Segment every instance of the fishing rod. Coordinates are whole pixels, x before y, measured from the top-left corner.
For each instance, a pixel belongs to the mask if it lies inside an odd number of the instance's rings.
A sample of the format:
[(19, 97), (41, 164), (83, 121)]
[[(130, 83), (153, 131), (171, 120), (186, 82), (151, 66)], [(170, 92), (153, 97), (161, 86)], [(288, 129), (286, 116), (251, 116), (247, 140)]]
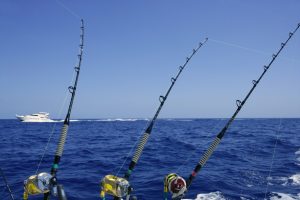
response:
[(80, 69), (82, 61), (84, 38), (84, 22), (81, 18), (81, 28), (80, 41), (78, 59), (78, 63), (75, 68), (76, 77), (73, 86), (69, 86), (68, 89), (71, 94), (71, 97), (68, 109), (68, 111), (64, 120), (63, 126), (61, 130), (61, 133), (58, 145), (56, 151), (53, 164), (51, 170), (51, 174), (44, 172), (30, 176), (27, 180), (24, 181), (24, 192), (23, 199), (26, 200), (28, 199), (28, 195), (44, 194), (44, 200), (50, 200), (50, 191), (53, 196), (57, 196), (61, 200), (66, 200), (67, 198), (62, 185), (58, 183), (56, 174), (57, 174), (59, 163), (60, 162), (64, 147), (70, 122), (70, 118), (73, 104), (77, 87)]
[(15, 200), (14, 199), (12, 191), (9, 186), (8, 182), (4, 173), (2, 169), (3, 168), (0, 168), (1, 174), (5, 183), (7, 189), (8, 189), (10, 196), (11, 200)]
[(152, 131), (153, 126), (166, 100), (170, 92), (178, 78), (188, 63), (191, 59), (203, 45), (207, 42), (208, 38), (203, 41), (205, 42), (200, 42), (197, 48), (193, 50), (192, 54), (186, 58), (184, 65), (180, 66), (178, 74), (175, 77), (171, 78), (171, 84), (165, 95), (159, 97), (160, 104), (154, 116), (148, 125), (143, 135), (140, 140), (133, 157), (129, 165), (129, 167), (123, 178), (112, 175), (107, 175), (102, 179), (101, 184), (102, 189), (100, 195), (100, 197), (104, 200), (106, 193), (110, 195), (114, 196), (115, 200), (120, 199), (126, 195), (126, 199), (129, 199), (132, 188), (129, 183), (129, 178), (139, 159), (150, 135)]
[(272, 55), (272, 58), (268, 65), (265, 65), (262, 73), (258, 79), (252, 81), (253, 85), (252, 87), (246, 96), (242, 101), (236, 100), (237, 109), (221, 131), (218, 134), (204, 154), (190, 175), (187, 180), (184, 179), (176, 174), (173, 173), (166, 176), (164, 181), (164, 185), (165, 199), (167, 199), (167, 193), (170, 192), (173, 200), (180, 200), (184, 197), (192, 183), (197, 174), (202, 168), (215, 150), (229, 127), (236, 117), (260, 81), (275, 60), (288, 42), (300, 27), (300, 22), (295, 30), (289, 33), (288, 39), (283, 43), (281, 43), (281, 46), (277, 53)]

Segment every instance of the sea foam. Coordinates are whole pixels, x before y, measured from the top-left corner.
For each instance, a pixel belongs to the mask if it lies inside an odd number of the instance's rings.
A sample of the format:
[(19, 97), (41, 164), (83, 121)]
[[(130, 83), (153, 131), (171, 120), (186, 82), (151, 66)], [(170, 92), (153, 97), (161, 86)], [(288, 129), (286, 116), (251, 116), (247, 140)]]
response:
[(213, 192), (205, 194), (198, 194), (196, 199), (194, 200), (225, 200), (225, 197), (220, 193), (222, 192), (217, 191), (215, 192)]
[(294, 174), (296, 175), (291, 175), (293, 176), (289, 177), (290, 178), (288, 179), (292, 181), (292, 185), (299, 186), (300, 186), (300, 174)]
[(280, 193), (272, 193), (272, 198), (271, 196), (270, 200), (300, 200), (300, 193), (296, 194), (298, 195), (296, 196), (290, 194)]

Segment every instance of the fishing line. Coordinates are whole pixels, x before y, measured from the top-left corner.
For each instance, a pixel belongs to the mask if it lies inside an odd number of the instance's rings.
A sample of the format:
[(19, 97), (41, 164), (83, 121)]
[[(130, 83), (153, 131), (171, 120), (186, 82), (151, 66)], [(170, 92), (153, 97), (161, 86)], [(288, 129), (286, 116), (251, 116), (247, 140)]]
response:
[[(252, 165), (252, 168), (248, 170), (246, 170), (242, 177), (244, 177), (245, 178), (244, 183), (247, 187), (251, 187), (256, 183), (254, 177), (256, 176), (255, 172), (259, 171), (257, 170), (255, 170)], [(257, 153), (258, 149), (256, 146), (252, 145), (251, 144), (251, 148), (247, 148), (248, 152), (252, 152), (250, 153), (245, 152), (243, 155), (244, 160), (251, 158), (254, 158), (255, 161), (257, 157)], [(241, 187), (240, 192), (240, 196), (244, 195), (245, 187)], [(250, 156), (253, 155), (255, 156)], [(247, 166), (249, 166), (248, 164)]]
[[(186, 165), (189, 160), (194, 156), (198, 148), (197, 148), (198, 147), (196, 147), (192, 153), (190, 153), (192, 154), (188, 156), (183, 163), (184, 164), (182, 164), (177, 168), (178, 169), (174, 171), (177, 173), (179, 173), (182, 167)], [(209, 130), (207, 136), (209, 136), (213, 135), (213, 134), (217, 129), (223, 120), (220, 118), (219, 117), (218, 121), (210, 131)], [(183, 134), (182, 136), (184, 136)], [(201, 145), (198, 146), (199, 147)]]
[[(245, 50), (245, 51), (249, 51), (255, 53), (263, 55), (268, 55), (272, 54), (264, 51), (263, 51), (251, 48), (236, 44), (224, 41), (214, 39), (210, 39), (210, 41), (227, 46), (233, 47)], [(290, 58), (283, 56), (282, 59), (294, 62), (296, 62), (300, 63), (300, 60), (294, 59), (295, 58)]]
[(3, 168), (0, 168), (1, 174), (5, 183), (7, 189), (8, 189), (10, 196), (11, 199), (14, 200), (13, 194), (9, 186), (8, 182), (4, 173), (2, 169)]
[[(139, 140), (139, 138), (140, 138), (142, 133), (140, 133), (137, 140), (136, 141), (133, 146), (130, 150), (126, 157), (125, 158), (121, 166), (121, 168), (120, 166), (117, 172), (116, 175), (117, 177), (120, 171), (123, 167), (125, 163), (128, 159), (133, 150), (136, 146), (136, 145)], [(116, 171), (114, 170), (118, 168), (116, 168), (113, 170), (111, 171)], [(115, 126), (114, 127), (115, 129)]]
[[(116, 175), (117, 176), (118, 176), (120, 171), (124, 166), (129, 157), (130, 156), (131, 156), (133, 151), (136, 147), (142, 136), (144, 132), (145, 131), (141, 131), (138, 137), (138, 138), (131, 149), (130, 150), (130, 151), (127, 155), (124, 161), (118, 171)], [(150, 125), (151, 121), (152, 120), (147, 119), (148, 123), (146, 125), (143, 129), (144, 130)]]
[[(56, 122), (54, 122), (54, 124), (52, 128), (52, 130), (49, 136), (45, 147), (42, 155), (37, 166), (37, 170), (36, 170), (35, 174), (38, 174), (38, 172), (42, 162), (43, 162), (44, 158), (45, 155), (48, 150), (48, 147), (51, 140), (55, 131), (55, 129), (57, 125), (57, 123), (61, 123), (58, 121)], [(68, 93), (69, 95), (68, 91), (66, 91), (65, 96), (65, 97), (59, 111), (58, 118), (59, 116), (59, 120), (61, 118), (63, 109), (65, 106), (66, 102), (68, 98)], [(75, 70), (73, 73), (72, 79), (70, 83), (70, 85), (72, 84), (75, 78), (76, 74)]]
[(281, 129), (282, 119), (280, 119), (278, 128), (276, 132), (276, 140), (274, 145), (273, 150), (272, 158), (270, 167), (267, 179), (267, 182), (265, 191), (265, 195), (264, 199), (266, 199), (267, 194), (269, 186), (269, 181), (271, 177), (271, 174), (273, 167), (274, 160), (277, 146), (278, 141), (279, 137), (279, 134)]
[(132, 155), (133, 150), (136, 148), (138, 142), (142, 136), (143, 132), (142, 130), (140, 134), (139, 135), (139, 136), (133, 146), (130, 150), (121, 166), (118, 171), (116, 175), (117, 176), (118, 176), (121, 170), (125, 164), (128, 159), (130, 155)]
[(59, 0), (56, 0), (57, 3), (68, 12), (73, 16), (78, 19), (81, 20), (82, 18), (80, 16), (70, 9), (64, 4)]
[(218, 43), (216, 44), (221, 44), (227, 46), (233, 47), (241, 49), (252, 52), (257, 53), (263, 55), (269, 55), (271, 54), (260, 50), (259, 50), (251, 48), (250, 48), (243, 46), (237, 44), (231, 43), (224, 41), (213, 39), (209, 39), (213, 42)]

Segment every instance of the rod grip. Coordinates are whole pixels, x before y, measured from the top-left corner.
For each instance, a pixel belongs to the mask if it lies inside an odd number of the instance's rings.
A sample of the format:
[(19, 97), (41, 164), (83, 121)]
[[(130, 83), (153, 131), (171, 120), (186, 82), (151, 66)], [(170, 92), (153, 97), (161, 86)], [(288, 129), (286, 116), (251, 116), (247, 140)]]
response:
[(55, 155), (61, 157), (63, 152), (64, 146), (66, 139), (69, 125), (68, 124), (64, 124), (62, 128), (59, 142), (57, 148)]
[(143, 136), (136, 150), (132, 160), (133, 161), (136, 163), (137, 163), (141, 154), (148, 139), (150, 135), (149, 133), (145, 132), (143, 135)]

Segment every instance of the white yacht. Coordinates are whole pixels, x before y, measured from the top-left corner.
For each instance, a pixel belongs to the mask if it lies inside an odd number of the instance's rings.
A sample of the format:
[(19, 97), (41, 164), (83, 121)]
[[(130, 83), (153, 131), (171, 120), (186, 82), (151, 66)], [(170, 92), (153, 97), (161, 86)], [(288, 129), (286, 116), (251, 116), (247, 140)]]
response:
[(29, 115), (22, 116), (20, 115), (16, 115), (17, 119), (18, 119), (23, 122), (52, 122), (54, 121), (49, 118), (49, 113), (45, 112), (41, 112), (37, 113)]

